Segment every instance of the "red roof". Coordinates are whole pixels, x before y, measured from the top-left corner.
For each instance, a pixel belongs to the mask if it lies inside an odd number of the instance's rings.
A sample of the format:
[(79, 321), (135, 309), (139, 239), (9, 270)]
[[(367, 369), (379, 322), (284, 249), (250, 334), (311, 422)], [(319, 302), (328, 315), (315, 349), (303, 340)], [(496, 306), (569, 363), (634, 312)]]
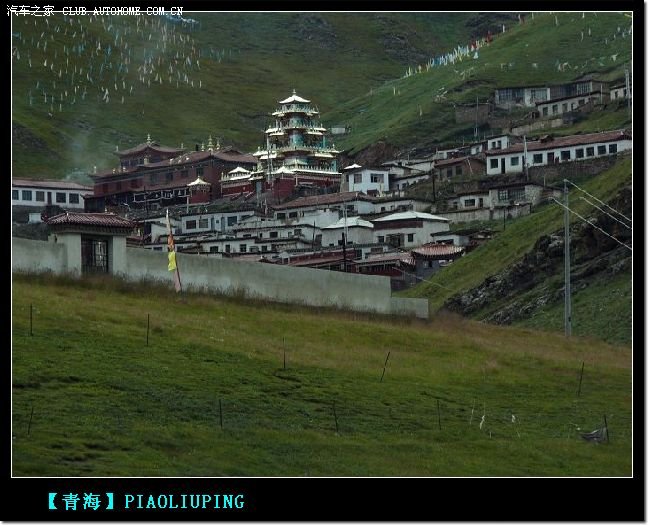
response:
[(415, 258), (418, 255), (426, 258), (441, 259), (447, 257), (453, 257), (460, 253), (465, 251), (463, 247), (445, 244), (427, 244), (413, 250), (412, 249), (412, 254)]
[(440, 167), (462, 163), (468, 159), (472, 162), (479, 162), (483, 164), (484, 162), (481, 158), (475, 157), (464, 156), (464, 157), (444, 159), (435, 162), (434, 166), (435, 168)]
[(183, 151), (183, 148), (178, 148), (163, 146), (161, 146), (157, 143), (153, 142), (149, 143), (145, 142), (138, 145), (132, 148), (120, 151), (116, 151), (115, 154), (121, 157), (128, 155), (142, 152), (148, 149), (162, 153), (179, 153)]
[(92, 186), (87, 186), (74, 182), (55, 180), (18, 179), (17, 177), (12, 180), (12, 186), (28, 187), (33, 188), (63, 189), (68, 189), (92, 192), (93, 190)]
[(298, 198), (289, 202), (272, 206), (272, 208), (278, 210), (282, 209), (302, 207), (332, 204), (352, 201), (355, 200), (362, 200), (372, 202), (375, 200), (362, 192), (343, 192), (341, 193), (334, 193), (322, 195), (318, 195)]
[(50, 218), (46, 221), (48, 225), (74, 225), (111, 227), (126, 228), (134, 228), (136, 224), (129, 220), (112, 213), (86, 213), (66, 212)]
[[(578, 135), (574, 135), (563, 137), (558, 137), (542, 140), (527, 142), (527, 151), (531, 151), (551, 149), (573, 146), (615, 141), (625, 139), (632, 140), (632, 136), (623, 130), (605, 131), (604, 132)], [(524, 143), (518, 143), (506, 149), (485, 151), (488, 156), (520, 152), (524, 152)]]

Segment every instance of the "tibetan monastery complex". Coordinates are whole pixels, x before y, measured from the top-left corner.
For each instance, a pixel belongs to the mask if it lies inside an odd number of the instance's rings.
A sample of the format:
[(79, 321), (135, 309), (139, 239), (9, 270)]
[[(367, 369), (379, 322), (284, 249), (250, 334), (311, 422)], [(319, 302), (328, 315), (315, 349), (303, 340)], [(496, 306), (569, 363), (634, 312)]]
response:
[(265, 130), (265, 144), (252, 155), (228, 147), (222, 148), (218, 142), (214, 147), (212, 138), (197, 151), (188, 152), (182, 147), (178, 148), (162, 146), (148, 136), (147, 141), (130, 149), (114, 152), (119, 158), (119, 168), (90, 174), (94, 182), (94, 196), (86, 200), (88, 211), (101, 211), (110, 206), (127, 205), (132, 208), (146, 207), (157, 208), (176, 204), (208, 202), (224, 197), (248, 199), (261, 193), (269, 194), (273, 200), (288, 198), (299, 188), (338, 187), (341, 175), (337, 170), (337, 149), (327, 141), (327, 131), (319, 120), (319, 111), (310, 101), (297, 95), (294, 89), (291, 96), (279, 102), (280, 106), (273, 112), (274, 123)]

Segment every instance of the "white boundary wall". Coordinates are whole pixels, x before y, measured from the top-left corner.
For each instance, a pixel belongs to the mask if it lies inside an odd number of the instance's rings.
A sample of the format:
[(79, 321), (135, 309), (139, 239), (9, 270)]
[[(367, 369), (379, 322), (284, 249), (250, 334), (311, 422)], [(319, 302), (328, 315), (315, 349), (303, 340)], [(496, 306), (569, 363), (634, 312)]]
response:
[[(334, 307), (356, 311), (410, 316), (429, 318), (427, 299), (416, 299), (391, 297), (390, 278), (382, 276), (373, 276), (255, 262), (241, 262), (232, 260), (179, 253), (177, 257), (183, 288), (228, 294), (242, 294), (247, 297), (312, 306)], [(69, 273), (66, 250), (63, 244), (17, 238), (13, 238), (12, 255), (12, 270), (19, 271)], [(126, 272), (117, 275), (128, 280), (153, 280), (173, 286), (172, 273), (167, 270), (168, 257), (166, 252), (156, 252), (141, 248), (126, 248)]]

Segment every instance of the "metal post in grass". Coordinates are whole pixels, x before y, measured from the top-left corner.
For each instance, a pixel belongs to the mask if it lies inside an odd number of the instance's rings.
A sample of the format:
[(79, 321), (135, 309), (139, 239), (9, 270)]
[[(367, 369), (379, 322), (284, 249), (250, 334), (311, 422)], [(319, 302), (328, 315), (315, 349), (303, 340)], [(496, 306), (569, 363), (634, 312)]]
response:
[(220, 425), (221, 431), (223, 428), (223, 416), (222, 405), (222, 401), (223, 400), (219, 399), (219, 411)]
[(578, 393), (577, 395), (580, 396), (581, 392), (581, 386), (583, 377), (584, 365), (584, 361), (583, 361), (581, 369), (579, 382)]
[(33, 336), (33, 306), (34, 305), (30, 304), (30, 336)]
[(606, 441), (608, 444), (610, 443), (608, 427), (606, 416), (604, 413), (604, 420), (606, 435)]
[(149, 338), (150, 320), (150, 314), (147, 314), (147, 325), (146, 342), (146, 346), (148, 346), (149, 342)]
[(333, 401), (333, 411), (335, 423), (336, 433), (337, 435), (339, 432), (338, 422), (335, 405), (335, 401)]
[(286, 367), (286, 358), (285, 341), (285, 336), (283, 339), (283, 368), (285, 371)]
[(441, 432), (441, 426), (440, 407), (440, 402), (438, 398), (437, 399), (437, 406), (438, 424), (439, 429)]
[(385, 374), (386, 368), (387, 363), (390, 355), (390, 351), (389, 350), (384, 364), (383, 371), (382, 373), (380, 382), (382, 382)]
[(34, 412), (34, 408), (32, 404), (30, 417), (29, 421), (28, 426), (28, 435), (30, 435), (31, 426)]

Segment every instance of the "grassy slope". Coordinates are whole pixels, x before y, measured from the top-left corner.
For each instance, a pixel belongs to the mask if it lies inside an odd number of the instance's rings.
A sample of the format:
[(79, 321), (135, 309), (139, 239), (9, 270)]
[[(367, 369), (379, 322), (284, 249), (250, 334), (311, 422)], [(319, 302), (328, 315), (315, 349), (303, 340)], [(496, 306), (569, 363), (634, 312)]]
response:
[[(525, 329), (500, 328), (444, 316), (431, 323), (407, 322), (275, 305), (265, 305), (191, 294), (178, 298), (171, 290), (98, 281), (78, 283), (31, 276), (14, 276), (13, 287), (13, 475), (160, 476), (313, 475), (478, 476), (491, 475), (621, 476), (631, 475), (631, 350), (579, 337), (570, 340)], [(599, 428), (604, 413), (615, 437), (611, 446), (598, 446), (581, 441), (577, 432)], [(587, 364), (581, 397), (576, 396), (581, 361)], [(35, 306), (33, 338), (29, 336), (29, 306)], [(151, 314), (150, 344), (146, 347), (146, 314)], [(442, 429), (437, 428), (436, 399), (440, 400)], [(383, 382), (379, 381), (387, 352), (391, 352)], [(336, 403), (339, 433), (335, 432), (332, 404)], [(223, 430), (219, 426), (219, 398), (223, 406)], [(281, 369), (284, 343), (288, 369)], [(27, 435), (32, 406), (35, 414)], [(478, 425), (485, 411), (484, 429)]]
[[(496, 274), (520, 258), (531, 249), (540, 237), (559, 230), (563, 222), (563, 209), (556, 204), (542, 206), (534, 211), (531, 215), (507, 222), (506, 229), (498, 234), (490, 241), (430, 278), (428, 282), (424, 282), (401, 295), (413, 297), (429, 297), (432, 312), (438, 310), (449, 297), (477, 286), (483, 282), (486, 277)], [(621, 161), (611, 169), (587, 181), (579, 182), (580, 187), (604, 201), (615, 196), (618, 190), (632, 181), (631, 159), (627, 159)], [(569, 205), (582, 215), (593, 209), (582, 200), (577, 200)], [(612, 306), (607, 302), (606, 310)], [(628, 305), (627, 313), (631, 312)]]
[[(631, 52), (630, 38), (612, 40), (617, 27), (628, 28), (631, 20), (619, 13), (594, 14), (588, 13), (583, 20), (580, 13), (558, 13), (560, 26), (556, 27), (554, 15), (538, 14), (523, 25), (509, 26), (506, 33), (497, 35), (492, 45), (481, 49), (478, 60), (465, 60), (454, 65), (433, 68), (428, 72), (389, 82), (369, 95), (365, 95), (350, 101), (327, 115), (330, 119), (352, 125), (354, 131), (339, 144), (353, 151), (382, 138), (399, 145), (423, 143), (436, 144), (452, 141), (464, 135), (470, 141), (473, 133), (471, 124), (455, 124), (453, 103), (474, 103), (478, 96), (482, 102), (493, 95), (493, 89), (498, 87), (566, 82), (588, 73), (596, 73), (598, 78), (614, 80), (623, 77), (623, 67), (629, 63)], [(622, 113), (605, 122), (605, 126), (620, 127), (629, 121)], [(600, 124), (593, 114), (594, 123), (588, 124), (589, 118), (580, 126), (582, 130), (596, 130)], [(558, 72), (556, 60), (568, 63), (573, 67), (565, 72)], [(436, 95), (448, 90), (444, 99), (436, 100)], [(502, 64), (512, 64), (511, 68), (502, 69)], [(584, 42), (580, 41), (582, 29), (585, 33)], [(587, 35), (588, 27), (593, 32), (591, 37)], [(418, 115), (420, 106), (424, 116)]]
[[(406, 57), (417, 50), (446, 46), (467, 39), (466, 15), (441, 15), (442, 31), (429, 31), (431, 15), (383, 14), (379, 16), (355, 14), (242, 13), (194, 14), (202, 22), (199, 30), (188, 32), (171, 25), (143, 28), (143, 34), (135, 33), (135, 17), (77, 17), (71, 26), (60, 14), (47, 21), (13, 17), (12, 32), (26, 39), (12, 38), (22, 57), (14, 59), (12, 72), (13, 122), (30, 130), (33, 141), (15, 141), (13, 171), (15, 176), (58, 177), (75, 170), (90, 171), (92, 166), (113, 167), (115, 146), (125, 149), (143, 141), (148, 133), (164, 144), (190, 146), (207, 140), (209, 133), (252, 152), (263, 140), (263, 131), (277, 102), (296, 88), (301, 95), (310, 98), (324, 111), (368, 91), (370, 87), (400, 74), (403, 64), (399, 59), (386, 52), (381, 40), (388, 34), (408, 35), (409, 46), (403, 52)], [(164, 71), (176, 53), (186, 56), (193, 47), (200, 51), (200, 69), (196, 61), (174, 69), (187, 73), (195, 87), (166, 82), (145, 87), (139, 81), (139, 69), (145, 52), (166, 60), (158, 69)], [(76, 79), (83, 78), (90, 62), (87, 57), (96, 47), (97, 39), (102, 41), (101, 57), (93, 56), (95, 86), (88, 86), (88, 96), (72, 105), (72, 67), (84, 67), (84, 75), (76, 75)], [(114, 88), (114, 76), (120, 51), (126, 51), (125, 45), (114, 41), (117, 30), (123, 36), (126, 30), (132, 31), (126, 39), (133, 54), (128, 73), (119, 73), (117, 80), (126, 79), (125, 103), (121, 103), (122, 87)], [(80, 43), (80, 20), (87, 35), (83, 58), (73, 55), (64, 59), (64, 49)], [(112, 45), (110, 59), (114, 64), (113, 71), (97, 73), (108, 47)], [(47, 115), (51, 105), (43, 102), (42, 88), (58, 98), (51, 118)], [(176, 41), (167, 40), (164, 53), (155, 46), (162, 46), (162, 28), (175, 33)], [(104, 103), (97, 86), (110, 87), (110, 103)], [(56, 70), (64, 69), (69, 59), (69, 71), (60, 78), (48, 68), (54, 62)], [(58, 100), (66, 88), (70, 92), (62, 111), (58, 112)], [(179, 35), (192, 37), (192, 43), (180, 44)], [(33, 105), (29, 105), (28, 92), (32, 89)], [(42, 32), (45, 37), (35, 49)], [(28, 65), (28, 55), (32, 60), (32, 69)], [(43, 52), (43, 41), (49, 44)], [(130, 96), (129, 85), (135, 86)]]

